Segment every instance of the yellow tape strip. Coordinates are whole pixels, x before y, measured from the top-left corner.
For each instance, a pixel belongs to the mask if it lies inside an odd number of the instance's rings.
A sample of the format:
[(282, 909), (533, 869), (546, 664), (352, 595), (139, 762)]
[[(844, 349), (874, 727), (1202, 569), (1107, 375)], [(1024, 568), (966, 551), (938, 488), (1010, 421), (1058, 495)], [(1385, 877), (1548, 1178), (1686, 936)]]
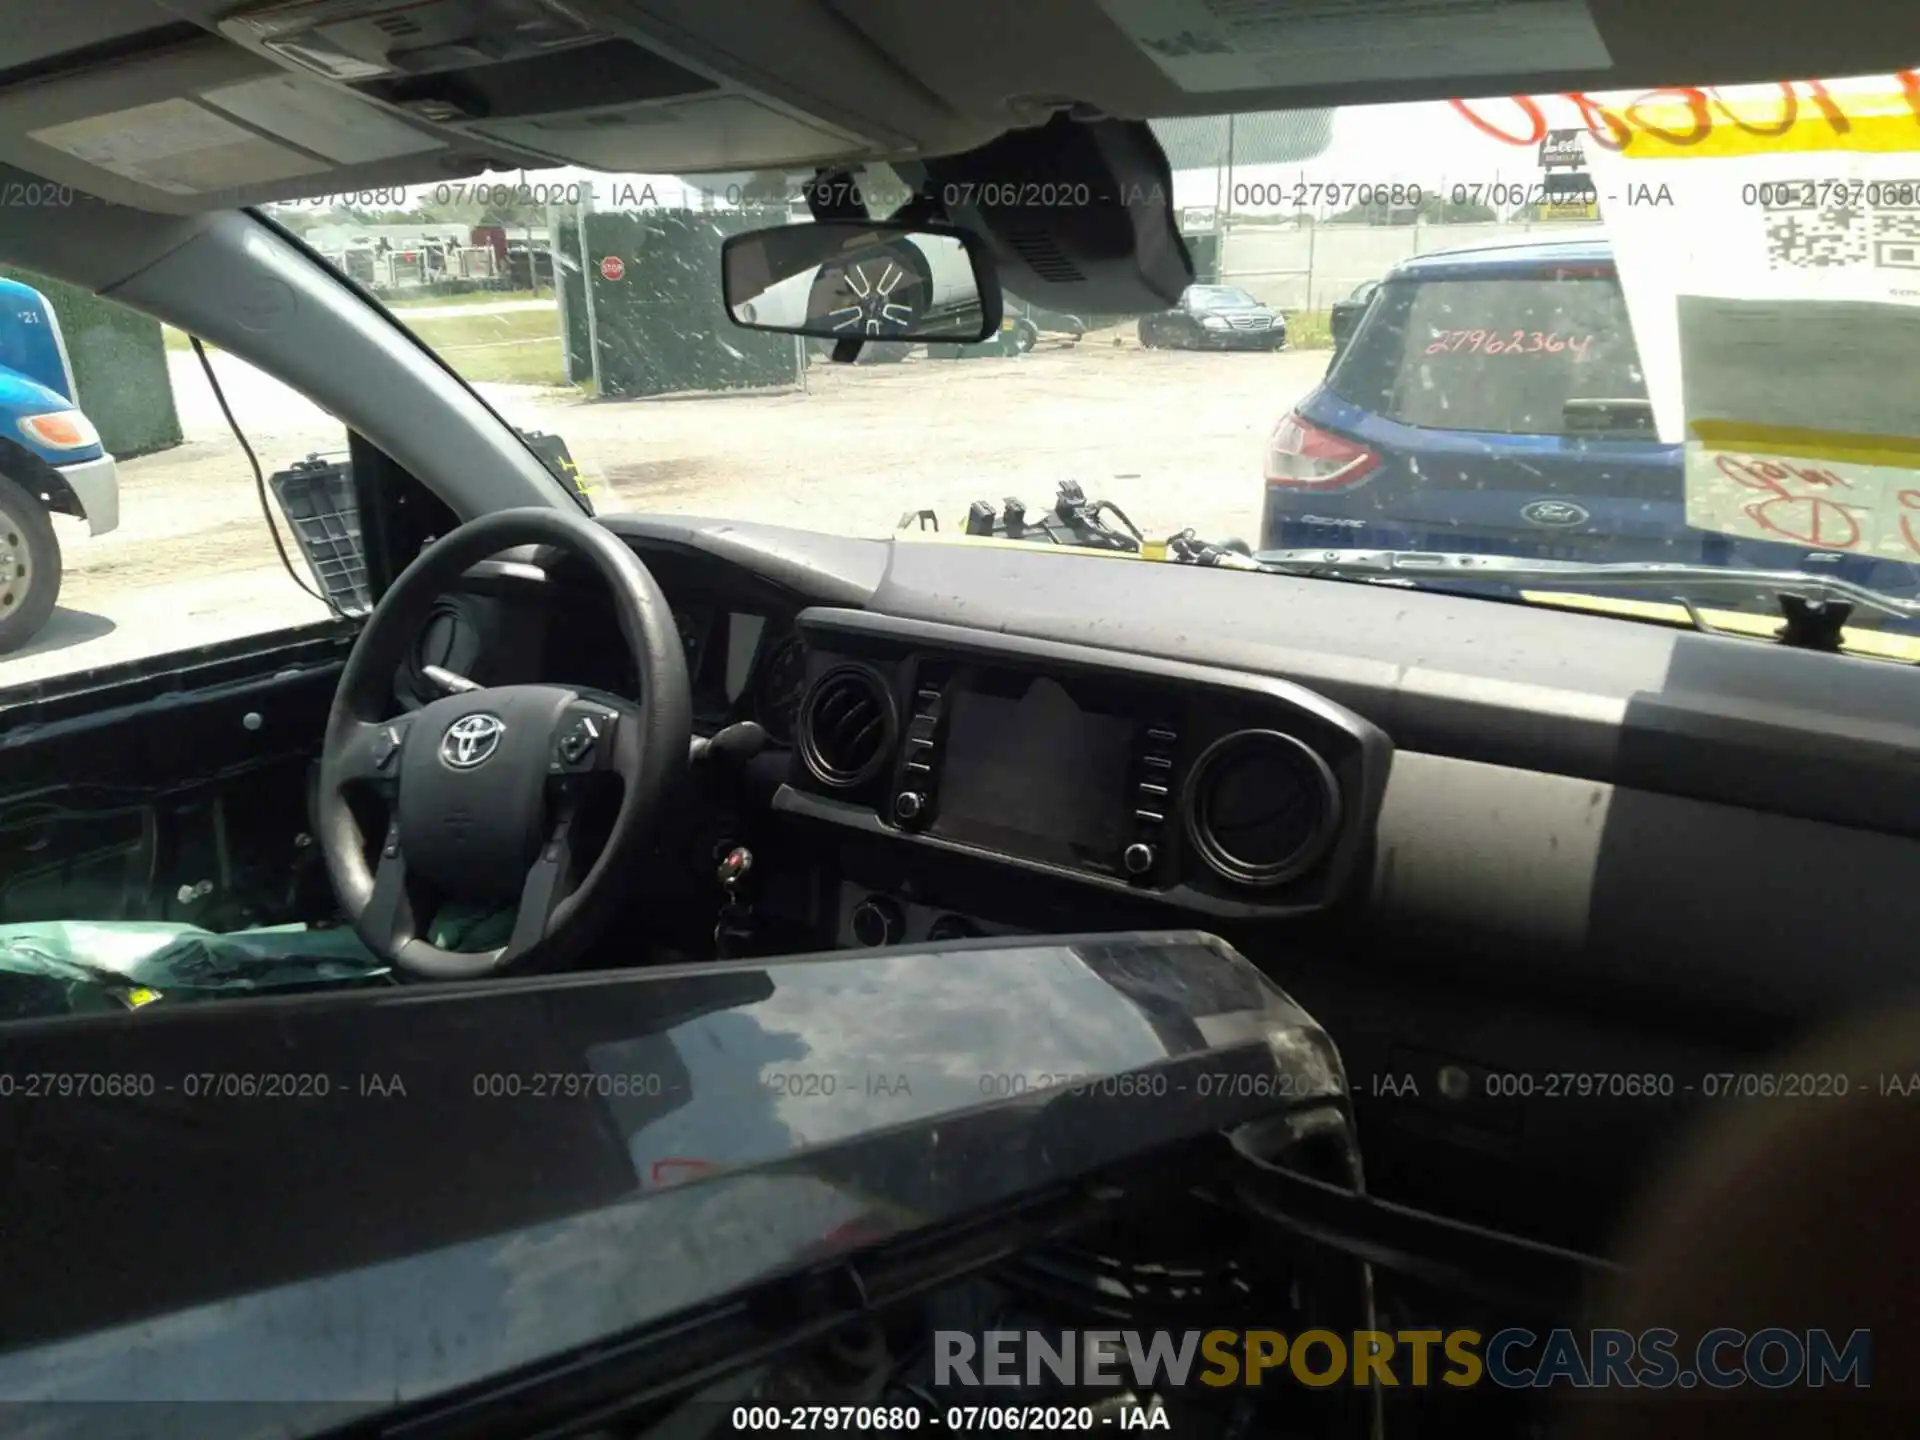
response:
[(1920, 470), (1920, 437), (1860, 434), (1732, 421), (1698, 420), (1688, 422), (1689, 437), (1713, 450)]
[[(1635, 104), (1628, 124), (1633, 132), (1619, 153), (1633, 160), (1714, 159), (1780, 153), (1855, 152), (1893, 154), (1920, 151), (1920, 116), (1902, 93), (1839, 93), (1828, 96), (1848, 125), (1842, 134), (1819, 103), (1801, 95), (1794, 124), (1781, 130), (1787, 111), (1783, 99), (1708, 101), (1707, 113), (1713, 124), (1705, 136), (1690, 144), (1699, 128), (1699, 115), (1683, 101), (1661, 100)], [(1607, 108), (1625, 118), (1626, 106), (1610, 104)], [(1647, 132), (1648, 125), (1668, 133), (1664, 136)], [(1920, 174), (1897, 178), (1920, 180)]]
[[(1626, 600), (1582, 594), (1528, 591), (1523, 597), (1533, 603), (1597, 614), (1662, 621), (1691, 628), (1692, 622), (1684, 607), (1674, 604)], [(1849, 626), (1842, 631), (1842, 646), (1850, 653), (1876, 658), (1920, 663), (1920, 638)], [(1700, 615), (1710, 626), (1739, 635), (1768, 639), (1776, 635), (1781, 623), (1780, 619), (1744, 613), (1701, 608)]]

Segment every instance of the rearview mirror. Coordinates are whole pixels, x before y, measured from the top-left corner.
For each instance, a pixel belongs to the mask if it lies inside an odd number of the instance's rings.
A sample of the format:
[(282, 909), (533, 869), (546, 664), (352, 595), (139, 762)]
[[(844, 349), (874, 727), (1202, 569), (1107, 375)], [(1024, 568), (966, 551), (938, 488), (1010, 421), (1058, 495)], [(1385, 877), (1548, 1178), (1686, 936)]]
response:
[(966, 231), (939, 225), (910, 226), (868, 221), (835, 221), (774, 227), (728, 238), (722, 250), (723, 288), (728, 315), (741, 327), (831, 339), (975, 342), (996, 334), (1001, 322), (1001, 298), (995, 269), (978, 239)]

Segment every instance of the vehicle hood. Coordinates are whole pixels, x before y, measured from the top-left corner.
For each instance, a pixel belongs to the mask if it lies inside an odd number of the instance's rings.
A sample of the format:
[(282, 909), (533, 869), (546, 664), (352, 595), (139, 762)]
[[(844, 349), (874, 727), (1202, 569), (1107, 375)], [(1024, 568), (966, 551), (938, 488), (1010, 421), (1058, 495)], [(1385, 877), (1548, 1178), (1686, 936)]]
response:
[(74, 409), (74, 403), (61, 393), (7, 366), (0, 366), (0, 411), (12, 418)]
[[(1313, 1021), (1223, 941), (1193, 931), (950, 944), (561, 979), (240, 1001), (21, 1025), (7, 1030), (12, 1075), (97, 1073), (106, 1054), (123, 1080), (49, 1102), (0, 1093), (10, 1220), (0, 1231), (0, 1392), (16, 1399), (259, 1401), (281, 1435), (442, 1392), (675, 1315), (776, 1275), (1092, 1177), (1275, 1111), (1274, 1099), (1343, 1095), (1339, 1056)], [(263, 1412), (213, 1404), (196, 1411), (196, 1433), (242, 1434)], [(1145, 1074), (1166, 1082), (1125, 1093), (1047, 1080)], [(100, 1407), (51, 1405), (40, 1412), (59, 1434), (59, 1416), (98, 1427)], [(1195, 1083), (1228, 1072), (1261, 1077), (1241, 1086)]]

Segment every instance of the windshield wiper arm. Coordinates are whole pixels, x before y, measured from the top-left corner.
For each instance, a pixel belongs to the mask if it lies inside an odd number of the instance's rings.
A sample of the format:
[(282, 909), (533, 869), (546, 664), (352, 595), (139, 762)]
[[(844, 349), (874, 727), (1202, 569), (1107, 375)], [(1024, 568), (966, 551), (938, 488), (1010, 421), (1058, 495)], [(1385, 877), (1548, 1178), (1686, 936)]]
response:
[(1394, 582), (1488, 581), (1544, 587), (1611, 588), (1642, 590), (1676, 587), (1686, 594), (1712, 589), (1749, 591), (1760, 588), (1800, 600), (1833, 601), (1899, 618), (1920, 617), (1920, 602), (1895, 599), (1850, 581), (1797, 571), (1742, 568), (1661, 562), (1593, 563), (1483, 554), (1333, 548), (1258, 552), (1254, 557), (1263, 569), (1276, 573)]

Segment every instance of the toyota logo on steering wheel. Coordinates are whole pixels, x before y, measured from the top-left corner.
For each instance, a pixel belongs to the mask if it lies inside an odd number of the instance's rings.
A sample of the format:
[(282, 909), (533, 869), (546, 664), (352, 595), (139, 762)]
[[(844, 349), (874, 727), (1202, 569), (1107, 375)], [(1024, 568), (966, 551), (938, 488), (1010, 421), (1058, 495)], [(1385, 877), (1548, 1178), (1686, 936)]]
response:
[(456, 720), (444, 733), (439, 749), (441, 760), (451, 768), (462, 770), (471, 769), (481, 765), (495, 753), (506, 728), (503, 721), (496, 716), (484, 713), (473, 713)]

